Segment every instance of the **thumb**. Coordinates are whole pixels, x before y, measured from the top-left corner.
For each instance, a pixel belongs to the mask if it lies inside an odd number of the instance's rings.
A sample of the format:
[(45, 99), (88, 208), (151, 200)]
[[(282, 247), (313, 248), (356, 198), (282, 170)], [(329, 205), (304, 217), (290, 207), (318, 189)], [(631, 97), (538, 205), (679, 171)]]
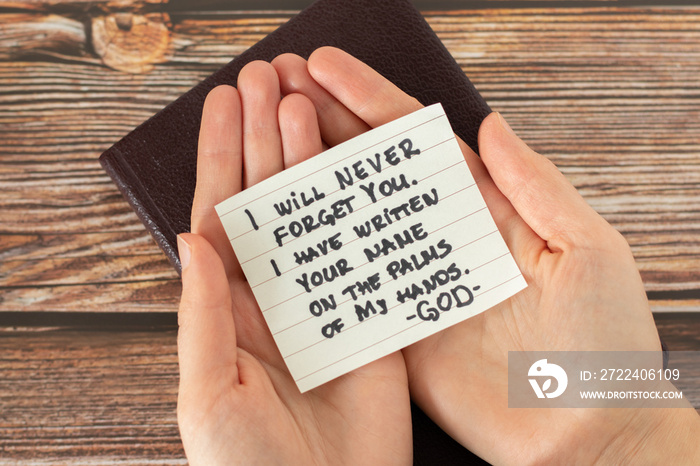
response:
[(483, 161), (497, 186), (532, 230), (548, 243), (550, 250), (561, 250), (572, 244), (585, 245), (597, 236), (591, 234), (595, 228), (609, 228), (608, 224), (591, 208), (553, 163), (543, 156), (533, 151), (517, 136), (499, 113), (492, 113), (485, 119), (480, 128), (478, 137), (480, 153)]
[(178, 249), (183, 266), (182, 279), (183, 290), (178, 315), (178, 349), (180, 369), (180, 389), (191, 389), (195, 393), (199, 392), (198, 387), (215, 377), (238, 383), (236, 335), (231, 305), (231, 291), (222, 261), (212, 246), (202, 236), (194, 234), (180, 234), (178, 238)]

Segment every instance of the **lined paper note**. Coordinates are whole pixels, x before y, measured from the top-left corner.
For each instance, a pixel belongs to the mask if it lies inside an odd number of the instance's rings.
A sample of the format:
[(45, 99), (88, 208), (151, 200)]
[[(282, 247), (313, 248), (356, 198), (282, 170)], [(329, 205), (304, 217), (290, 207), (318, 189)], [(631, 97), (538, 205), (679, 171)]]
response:
[(436, 104), (379, 127), (344, 143), (249, 188), (215, 207), (266, 321), (289, 370), (302, 393), (484, 311), (526, 287), (526, 283), (499, 232), (472, 177), (441, 105)]

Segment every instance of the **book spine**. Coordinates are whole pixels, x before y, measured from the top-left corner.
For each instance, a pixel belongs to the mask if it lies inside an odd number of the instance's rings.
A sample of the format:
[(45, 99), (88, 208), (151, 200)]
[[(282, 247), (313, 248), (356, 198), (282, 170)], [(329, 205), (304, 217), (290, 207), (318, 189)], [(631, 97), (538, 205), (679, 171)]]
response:
[(122, 195), (131, 206), (156, 242), (166, 255), (178, 274), (181, 274), (181, 265), (176, 244), (177, 233), (168, 220), (160, 211), (141, 182), (117, 147), (114, 146), (100, 156), (99, 161), (103, 168), (116, 184)]

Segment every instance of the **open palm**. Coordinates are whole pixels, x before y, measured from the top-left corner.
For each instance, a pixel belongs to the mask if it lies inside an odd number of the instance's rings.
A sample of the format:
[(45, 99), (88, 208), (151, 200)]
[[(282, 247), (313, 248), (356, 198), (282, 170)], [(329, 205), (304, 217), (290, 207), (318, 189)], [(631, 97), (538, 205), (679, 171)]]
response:
[(406, 464), (411, 462), (412, 452), (410, 405), (405, 364), (401, 353), (394, 353), (304, 394), (299, 392), (275, 344), (214, 210), (216, 204), (244, 189), (286, 168), (321, 152), (323, 145), (313, 104), (302, 95), (289, 95), (280, 101), (279, 79), (275, 70), (269, 63), (253, 62), (240, 71), (238, 90), (228, 86), (217, 87), (209, 95), (204, 106), (198, 151), (197, 182), (192, 217), (192, 233), (180, 235), (179, 246), (183, 269), (183, 293), (180, 307), (178, 344), (181, 377), (178, 404), (178, 419), (185, 450), (191, 464)]
[[(499, 114), (491, 114), (482, 124), (479, 135), (480, 158), (460, 140), (463, 153), (489, 208), (529, 287), (500, 305), (404, 349), (411, 394), (424, 411), (455, 439), (489, 461), (500, 463), (620, 461), (626, 453), (638, 453), (647, 437), (662, 424), (645, 424), (646, 432), (631, 428), (639, 418), (652, 419), (638, 410), (509, 409), (507, 395), (508, 351), (529, 350), (660, 350), (659, 340), (640, 277), (629, 248), (623, 237), (590, 207), (550, 161), (529, 149), (512, 131)], [(420, 104), (369, 67), (340, 50), (328, 47), (315, 51), (307, 61), (290, 54), (274, 59), (284, 93), (301, 92), (315, 103), (323, 137), (337, 143), (421, 108)], [(682, 410), (694, 423), (697, 434), (697, 415), (691, 410)], [(668, 422), (668, 412), (657, 418)]]

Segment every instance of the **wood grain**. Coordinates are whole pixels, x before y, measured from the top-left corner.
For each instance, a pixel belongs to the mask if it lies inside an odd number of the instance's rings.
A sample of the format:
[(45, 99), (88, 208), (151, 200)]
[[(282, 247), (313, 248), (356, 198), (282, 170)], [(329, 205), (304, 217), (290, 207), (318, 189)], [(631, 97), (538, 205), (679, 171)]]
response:
[[(62, 330), (42, 331), (32, 328), (17, 330), (0, 327), (0, 461), (0, 465), (70, 464), (75, 465), (116, 464), (145, 464), (172, 465), (185, 463), (176, 421), (176, 406), (178, 375), (175, 330), (166, 328), (153, 331)], [(667, 314), (655, 316), (660, 333), (672, 351), (700, 351), (700, 318), (693, 314)], [(700, 384), (694, 389), (684, 394), (700, 407)], [(688, 378), (700, 379), (700, 368), (695, 364), (693, 373), (686, 374)]]
[[(30, 2), (26, 14), (0, 10), (0, 192), (0, 311), (45, 310), (68, 311), (145, 310), (174, 311), (177, 300), (177, 277), (96, 160), (100, 153), (177, 96), (286, 21), (292, 13), (215, 10), (196, 15), (186, 2), (168, 6), (170, 42), (162, 57), (143, 73), (127, 73), (109, 68), (97, 52), (89, 31), (93, 20), (128, 11), (144, 15), (166, 10), (163, 5), (132, 1), (124, 3), (95, 2), (88, 8), (76, 7), (80, 2)], [(655, 310), (700, 310), (700, 158), (700, 80), (700, 8), (539, 8), (426, 12), (426, 18), (493, 108), (504, 114), (516, 131), (537, 150), (548, 155), (581, 191), (587, 200), (629, 239)], [(672, 291), (685, 292), (674, 300)]]
[(186, 464), (177, 427), (175, 411), (177, 396), (178, 370), (176, 352), (176, 336), (174, 331), (144, 332), (22, 332), (2, 331), (0, 337), (0, 465), (33, 464), (156, 464), (161, 465)]
[[(311, 0), (168, 0), (5, 0), (0, 5), (0, 465), (81, 464), (186, 464), (177, 428), (175, 410), (178, 378), (175, 319), (181, 286), (176, 274), (96, 160), (100, 153), (189, 88), (288, 20), (295, 10)], [(552, 158), (597, 210), (619, 229), (630, 242), (656, 311), (700, 311), (700, 80), (700, 8), (629, 8), (597, 7), (611, 2), (576, 2), (587, 8), (561, 8), (566, 2), (521, 2), (545, 8), (513, 8), (519, 1), (458, 2), (463, 10), (426, 12), (426, 18), (493, 108), (503, 113), (518, 133), (533, 147)], [(700, 313), (656, 313), (658, 330), (671, 350), (700, 350)], [(421, 8), (453, 8), (457, 0), (415, 0)], [(144, 37), (155, 38), (142, 54), (138, 49)]]

